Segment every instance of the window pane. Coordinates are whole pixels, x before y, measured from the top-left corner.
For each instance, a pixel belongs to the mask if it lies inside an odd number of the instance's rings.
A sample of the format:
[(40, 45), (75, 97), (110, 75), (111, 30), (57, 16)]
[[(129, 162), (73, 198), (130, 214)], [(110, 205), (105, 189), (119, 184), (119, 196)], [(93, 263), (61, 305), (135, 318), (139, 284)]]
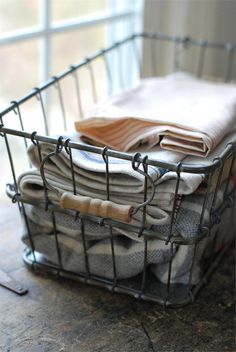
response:
[(108, 9), (108, 0), (66, 0), (68, 1), (62, 0), (51, 0), (52, 14), (52, 18), (54, 21), (59, 20), (67, 19), (73, 17), (81, 16), (91, 14), (95, 12), (104, 11)]
[[(0, 110), (4, 109), (12, 100), (16, 100), (25, 94), (35, 86), (37, 86), (39, 79), (38, 69), (39, 65), (39, 40), (29, 40), (29, 41), (1, 47), (0, 54), (0, 73), (1, 77), (0, 84)], [(0, 181), (0, 194), (4, 192), (4, 187), (7, 182), (12, 182), (12, 178), (8, 158), (5, 147), (4, 139), (0, 137), (0, 166), (1, 164), (0, 172), (1, 176)], [(24, 147), (23, 139), (17, 138), (9, 138), (10, 145), (15, 159), (18, 163), (13, 165), (21, 170), (27, 165), (26, 154)], [(12, 113), (3, 117), (3, 121), (6, 127), (17, 129), (20, 129), (19, 118), (17, 114)], [(32, 131), (32, 127), (26, 121), (24, 108), (25, 104), (21, 106), (22, 117), (24, 124), (26, 130)], [(34, 120), (34, 129), (38, 129), (37, 122), (36, 110), (31, 109), (30, 121)]]
[(38, 84), (39, 80), (39, 40), (29, 40), (22, 43), (15, 43), (14, 45), (10, 45), (1, 47), (0, 54), (0, 71), (1, 75), (0, 86), (0, 109), (3, 108), (3, 104), (7, 103), (11, 100), (15, 100), (17, 99)]
[(51, 75), (57, 74), (58, 72), (63, 70), (70, 65), (79, 61), (85, 57), (104, 47), (106, 43), (107, 25), (101, 25), (99, 26), (77, 30), (72, 32), (61, 34), (54, 35), (52, 39), (51, 64)]
[[(107, 25), (102, 25), (96, 27), (88, 28), (64, 34), (55, 34), (52, 40), (51, 65), (51, 75), (57, 74), (71, 65), (79, 62), (85, 57), (104, 47), (106, 42), (107, 30)], [(106, 69), (104, 57), (100, 57), (91, 64), (94, 76), (94, 80), (91, 79), (91, 73), (88, 67), (83, 68), (78, 70), (78, 77), (82, 103), (83, 113), (88, 106), (94, 102), (94, 94), (97, 99), (100, 99), (106, 95), (108, 90), (108, 86), (106, 78)], [(72, 73), (60, 82), (68, 125), (69, 129), (74, 129), (73, 122), (74, 120), (78, 120), (81, 116), (80, 112), (78, 108), (78, 103), (76, 93), (75, 78)], [(58, 90), (53, 87), (50, 91), (50, 129), (57, 133), (63, 130), (62, 114), (61, 114), (58, 94)], [(54, 121), (57, 121), (56, 125)]]
[(0, 31), (1, 33), (5, 32), (12, 31), (26, 27), (34, 26), (39, 24), (40, 20), (40, 0), (33, 0), (35, 1), (27, 0), (0, 0)]

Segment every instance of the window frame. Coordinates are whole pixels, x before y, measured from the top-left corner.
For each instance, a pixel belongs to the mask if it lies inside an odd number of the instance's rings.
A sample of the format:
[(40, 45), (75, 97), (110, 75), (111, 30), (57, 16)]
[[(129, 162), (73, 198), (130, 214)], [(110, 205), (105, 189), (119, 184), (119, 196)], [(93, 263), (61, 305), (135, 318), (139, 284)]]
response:
[[(125, 20), (129, 20), (129, 26), (125, 26), (125, 29), (121, 29), (124, 35), (129, 35), (132, 29), (137, 30), (140, 26), (140, 14), (143, 0), (135, 0), (131, 1), (121, 0), (108, 0), (108, 10), (87, 15), (75, 17), (69, 19), (57, 21), (52, 21), (51, 4), (51, 0), (40, 0), (41, 24), (33, 27), (28, 27), (14, 31), (7, 32), (6, 34), (0, 35), (0, 47), (7, 45), (26, 41), (32, 39), (41, 39), (39, 67), (39, 71), (40, 83), (47, 81), (50, 77), (50, 66), (51, 39), (54, 34), (59, 33), (63, 33), (84, 28), (87, 28), (101, 24), (108, 24), (115, 25), (118, 21)], [(106, 40), (108, 45), (112, 44), (117, 40), (116, 33), (111, 33)]]

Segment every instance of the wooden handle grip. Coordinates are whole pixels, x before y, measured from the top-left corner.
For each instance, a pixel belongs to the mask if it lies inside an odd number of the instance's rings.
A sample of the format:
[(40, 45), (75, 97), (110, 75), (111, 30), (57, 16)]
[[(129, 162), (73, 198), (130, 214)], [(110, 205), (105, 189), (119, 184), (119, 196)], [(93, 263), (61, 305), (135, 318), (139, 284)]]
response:
[(131, 216), (132, 206), (128, 205), (122, 205), (115, 203), (111, 201), (102, 201), (102, 200), (84, 196), (80, 196), (65, 192), (62, 195), (60, 199), (60, 206), (65, 209), (75, 210), (79, 212), (84, 214), (88, 214), (98, 216), (104, 218), (108, 218), (125, 222), (131, 222)]

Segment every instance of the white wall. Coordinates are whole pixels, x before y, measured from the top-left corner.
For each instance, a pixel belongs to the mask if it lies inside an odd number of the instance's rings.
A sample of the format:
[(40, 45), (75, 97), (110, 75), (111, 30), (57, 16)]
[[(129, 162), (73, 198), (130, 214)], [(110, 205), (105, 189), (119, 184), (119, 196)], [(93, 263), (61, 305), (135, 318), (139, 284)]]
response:
[[(220, 42), (231, 42), (236, 45), (236, 0), (145, 0), (144, 11), (144, 31), (157, 31), (172, 35), (184, 36), (188, 35), (195, 38), (202, 38), (209, 41)], [(225, 55), (221, 52), (217, 50), (211, 50), (208, 55), (205, 68), (205, 74), (216, 75), (223, 77), (225, 73)], [(171, 58), (172, 50), (167, 47), (161, 50), (161, 56), (159, 68), (161, 73), (165, 73), (172, 64), (174, 60)], [(193, 72), (197, 70), (197, 51), (192, 50), (187, 60), (187, 65)], [(234, 56), (234, 70), (233, 75), (236, 76), (236, 59)], [(147, 67), (147, 54), (144, 58), (144, 63)], [(148, 68), (144, 69), (147, 73)]]

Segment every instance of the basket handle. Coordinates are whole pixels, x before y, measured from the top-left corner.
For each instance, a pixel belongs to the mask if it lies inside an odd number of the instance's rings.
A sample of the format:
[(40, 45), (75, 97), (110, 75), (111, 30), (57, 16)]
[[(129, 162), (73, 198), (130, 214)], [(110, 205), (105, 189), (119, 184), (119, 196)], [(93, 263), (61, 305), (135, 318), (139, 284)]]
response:
[(124, 222), (130, 222), (133, 209), (132, 205), (122, 205), (115, 203), (111, 201), (105, 201), (98, 199), (85, 196), (80, 196), (71, 194), (71, 193), (66, 192), (61, 195), (60, 202), (60, 206), (65, 209), (75, 210), (83, 214), (87, 214), (101, 217), (108, 218)]

